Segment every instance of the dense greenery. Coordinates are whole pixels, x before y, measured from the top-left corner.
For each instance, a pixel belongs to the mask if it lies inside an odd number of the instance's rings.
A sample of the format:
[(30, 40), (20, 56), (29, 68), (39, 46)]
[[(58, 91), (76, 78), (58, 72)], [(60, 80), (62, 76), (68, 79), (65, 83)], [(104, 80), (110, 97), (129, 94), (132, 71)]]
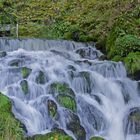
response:
[[(133, 53), (140, 51), (140, 33), (139, 35), (140, 27), (140, 13), (139, 0), (75, 0), (48, 0), (46, 3), (46, 0), (32, 0), (28, 1), (14, 0), (2, 0), (0, 3), (0, 23), (10, 23), (14, 24), (19, 23), (19, 37), (35, 37), (53, 39), (66, 39), (85, 42), (90, 41), (97, 41), (97, 47), (102, 50), (107, 52), (108, 58), (118, 61), (120, 60), (124, 61), (128, 56), (129, 52), (136, 56), (138, 56)], [(15, 31), (16, 30), (12, 29), (12, 35), (15, 36)], [(139, 65), (134, 72), (140, 69), (140, 64), (136, 64)], [(128, 67), (129, 72), (132, 72)]]

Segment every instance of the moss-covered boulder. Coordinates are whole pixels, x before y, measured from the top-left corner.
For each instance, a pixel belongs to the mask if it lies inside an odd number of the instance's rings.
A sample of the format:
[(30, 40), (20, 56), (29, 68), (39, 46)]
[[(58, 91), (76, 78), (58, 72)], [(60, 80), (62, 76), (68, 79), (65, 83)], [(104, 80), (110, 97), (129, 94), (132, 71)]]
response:
[(21, 71), (22, 75), (23, 78), (27, 78), (30, 74), (32, 70), (31, 69), (26, 67), (22, 67)]
[(89, 140), (106, 140), (104, 138), (98, 137), (93, 137)]
[(55, 131), (44, 135), (37, 135), (26, 139), (29, 140), (73, 140), (73, 138), (64, 133), (60, 133), (60, 130), (59, 132)]
[(56, 103), (52, 100), (48, 100), (48, 105), (47, 103), (48, 107), (48, 112), (50, 116), (50, 117), (54, 118), (56, 116), (57, 112), (57, 107)]
[(11, 112), (11, 106), (12, 106), (10, 101), (7, 97), (0, 93), (0, 140), (24, 140), (23, 135), (23, 131), (22, 126), (20, 122), (16, 120)]
[(29, 89), (27, 80), (22, 80), (20, 83), (20, 85), (22, 90), (25, 95), (29, 93)]
[(5, 51), (0, 51), (0, 58), (5, 57), (7, 54)]
[(44, 84), (48, 81), (47, 80), (46, 76), (43, 71), (39, 71), (37, 76), (36, 79), (36, 83), (39, 84)]
[(62, 94), (60, 94), (57, 96), (57, 100), (60, 105), (71, 110), (75, 112), (76, 110), (76, 102), (74, 98), (70, 96)]
[(140, 108), (136, 107), (131, 109), (130, 108), (130, 113), (128, 115), (127, 119), (125, 121), (125, 132), (129, 134), (140, 134)]
[(51, 91), (52, 94), (56, 94), (55, 93), (68, 95), (74, 98), (75, 96), (74, 91), (70, 88), (68, 84), (65, 83), (55, 82), (50, 85)]

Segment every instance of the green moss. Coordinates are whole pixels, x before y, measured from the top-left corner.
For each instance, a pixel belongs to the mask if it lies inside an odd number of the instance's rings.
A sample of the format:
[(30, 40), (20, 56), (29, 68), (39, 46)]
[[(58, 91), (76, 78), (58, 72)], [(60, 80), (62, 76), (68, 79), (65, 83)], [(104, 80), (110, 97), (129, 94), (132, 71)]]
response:
[(65, 134), (58, 132), (52, 132), (50, 133), (49, 133), (45, 135), (37, 135), (31, 138), (26, 139), (28, 140), (73, 140), (71, 137)]
[(0, 93), (0, 139), (3, 140), (21, 140), (25, 139), (23, 137), (23, 130), (21, 125), (20, 122), (19, 122), (16, 120), (11, 112), (11, 103), (9, 99), (5, 96)]
[(75, 99), (70, 96), (65, 95), (61, 94), (57, 96), (57, 99), (60, 105), (71, 110), (75, 112), (76, 110), (76, 104)]
[(65, 94), (71, 96), (71, 97), (75, 97), (75, 95), (72, 89), (70, 88), (68, 84), (64, 83), (55, 82), (50, 85), (50, 86), (53, 93)]
[(22, 76), (23, 78), (27, 78), (30, 74), (32, 70), (26, 67), (23, 67), (21, 71), (22, 72)]
[(131, 52), (133, 53), (129, 53), (127, 57), (124, 59), (125, 64), (129, 72), (129, 73), (133, 74), (137, 71), (140, 70), (140, 52)]
[(133, 52), (140, 51), (140, 39), (138, 37), (131, 35), (125, 35), (122, 37), (118, 37), (115, 42), (115, 50), (116, 54), (121, 56), (124, 57), (128, 55), (130, 53), (128, 52)]
[(93, 137), (89, 140), (105, 140), (103, 138), (99, 137)]

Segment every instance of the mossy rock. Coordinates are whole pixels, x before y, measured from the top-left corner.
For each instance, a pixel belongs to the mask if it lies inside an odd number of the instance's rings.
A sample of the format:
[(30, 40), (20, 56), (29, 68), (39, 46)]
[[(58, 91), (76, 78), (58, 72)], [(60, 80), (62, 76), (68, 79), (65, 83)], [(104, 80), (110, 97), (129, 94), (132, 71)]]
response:
[(76, 110), (76, 102), (74, 98), (70, 96), (62, 94), (59, 94), (57, 97), (57, 101), (58, 101), (60, 105), (71, 110), (75, 112)]
[(22, 80), (20, 83), (21, 89), (22, 87), (22, 90), (25, 95), (29, 93), (29, 89), (27, 80)]
[(66, 134), (55, 131), (44, 135), (37, 135), (26, 139), (29, 140), (72, 140), (74, 139)]
[(106, 140), (104, 138), (98, 137), (93, 137), (89, 140)]
[(27, 78), (30, 74), (32, 70), (31, 69), (26, 67), (22, 67), (21, 71), (22, 75), (23, 78)]
[(53, 118), (56, 116), (57, 112), (57, 107), (56, 103), (52, 100), (48, 100), (48, 111), (49, 115)]
[(45, 84), (47, 81), (47, 79), (44, 73), (42, 72), (44, 71), (39, 71), (39, 72), (36, 78), (36, 83), (39, 84)]
[(12, 109), (12, 105), (10, 101), (7, 97), (0, 93), (0, 140), (24, 140), (23, 134), (23, 130), (22, 127), (23, 127), (19, 121), (15, 119), (13, 115), (11, 109), (12, 111), (11, 107)]
[(54, 94), (55, 93), (68, 95), (74, 98), (75, 96), (74, 91), (70, 88), (68, 84), (64, 83), (55, 82), (50, 85), (50, 86), (52, 94)]
[(126, 128), (125, 127), (126, 131), (125, 129), (126, 133), (133, 134), (140, 134), (140, 108), (136, 107), (131, 109), (130, 110), (130, 114), (129, 112), (128, 117), (126, 121), (126, 123), (125, 125), (127, 126), (125, 126)]
[(5, 51), (0, 51), (0, 58), (5, 57), (7, 54)]

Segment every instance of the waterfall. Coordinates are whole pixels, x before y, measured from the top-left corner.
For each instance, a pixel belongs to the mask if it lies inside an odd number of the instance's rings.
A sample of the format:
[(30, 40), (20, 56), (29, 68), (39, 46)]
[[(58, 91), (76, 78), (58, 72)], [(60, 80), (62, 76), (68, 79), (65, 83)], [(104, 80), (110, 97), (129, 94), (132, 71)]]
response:
[(127, 74), (124, 66), (122, 62), (116, 62), (99, 59), (104, 55), (94, 47), (89, 44), (77, 43), (72, 41), (31, 39), (0, 39), (0, 91), (11, 99), (12, 103), (12, 111), (16, 118), (24, 124), (26, 128), (26, 136), (32, 136), (36, 134), (44, 134), (50, 132), (56, 128), (64, 130), (67, 134), (71, 136), (76, 140), (88, 140), (94, 136), (100, 136), (108, 140), (140, 140), (140, 81), (133, 81), (127, 77)]

